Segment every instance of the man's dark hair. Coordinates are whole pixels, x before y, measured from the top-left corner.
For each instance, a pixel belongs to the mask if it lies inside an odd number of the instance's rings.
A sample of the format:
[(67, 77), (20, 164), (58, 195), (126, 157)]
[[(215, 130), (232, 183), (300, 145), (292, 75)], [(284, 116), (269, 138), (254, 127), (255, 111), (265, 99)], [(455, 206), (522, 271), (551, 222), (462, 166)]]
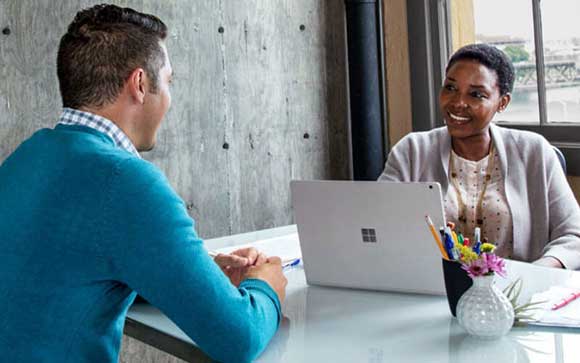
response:
[(164, 66), (165, 56), (160, 43), (167, 37), (167, 27), (160, 19), (152, 15), (141, 13), (129, 8), (123, 8), (113, 5), (101, 4), (78, 12), (61, 39), (57, 59), (57, 71), (63, 103), (63, 107), (78, 108), (84, 106), (100, 107), (115, 100), (132, 71), (139, 67), (143, 68), (151, 82), (152, 93), (157, 91), (159, 70)]
[(447, 73), (453, 64), (460, 60), (473, 60), (483, 65), (497, 74), (497, 81), (501, 96), (512, 92), (514, 83), (515, 73), (513, 65), (507, 55), (502, 51), (497, 48), (484, 43), (467, 45), (461, 48), (454, 53), (447, 64), (446, 73)]

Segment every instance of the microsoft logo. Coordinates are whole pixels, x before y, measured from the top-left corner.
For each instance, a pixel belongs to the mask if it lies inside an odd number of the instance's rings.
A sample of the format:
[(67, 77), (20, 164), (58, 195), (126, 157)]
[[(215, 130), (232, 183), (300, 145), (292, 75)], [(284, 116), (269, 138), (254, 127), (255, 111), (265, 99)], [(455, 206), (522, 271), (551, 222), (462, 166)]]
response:
[(376, 234), (376, 230), (373, 228), (363, 228), (361, 229), (362, 235), (362, 239), (364, 243), (376, 243), (377, 241)]

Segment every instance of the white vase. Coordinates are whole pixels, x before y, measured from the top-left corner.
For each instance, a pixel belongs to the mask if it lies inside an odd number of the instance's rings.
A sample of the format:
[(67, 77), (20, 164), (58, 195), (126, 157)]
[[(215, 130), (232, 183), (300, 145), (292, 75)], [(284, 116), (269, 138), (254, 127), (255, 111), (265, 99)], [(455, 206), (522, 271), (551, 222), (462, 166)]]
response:
[(514, 320), (514, 313), (512, 305), (507, 298), (494, 284), (494, 275), (473, 277), (473, 284), (463, 295), (460, 299), (457, 306), (457, 316), (459, 324), (471, 335), (487, 338), (497, 338), (506, 334), (512, 327)]

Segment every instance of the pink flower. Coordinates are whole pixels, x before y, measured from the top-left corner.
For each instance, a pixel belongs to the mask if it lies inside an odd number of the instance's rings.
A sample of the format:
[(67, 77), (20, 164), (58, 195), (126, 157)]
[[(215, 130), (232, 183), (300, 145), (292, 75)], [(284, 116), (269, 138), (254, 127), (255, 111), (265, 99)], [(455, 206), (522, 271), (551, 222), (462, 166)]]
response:
[(483, 253), (482, 255), (482, 259), (485, 260), (485, 263), (490, 272), (494, 272), (503, 277), (507, 276), (506, 275), (505, 264), (505, 260), (499, 257), (494, 254)]
[(473, 278), (478, 276), (482, 276), (490, 272), (485, 259), (484, 258), (480, 258), (468, 264), (464, 264), (463, 263), (462, 268), (467, 271), (469, 277)]
[(472, 278), (480, 276), (489, 275), (495, 273), (503, 277), (506, 277), (505, 261), (501, 258), (491, 253), (482, 253), (479, 258), (467, 264), (462, 264), (462, 268), (467, 271), (468, 275)]

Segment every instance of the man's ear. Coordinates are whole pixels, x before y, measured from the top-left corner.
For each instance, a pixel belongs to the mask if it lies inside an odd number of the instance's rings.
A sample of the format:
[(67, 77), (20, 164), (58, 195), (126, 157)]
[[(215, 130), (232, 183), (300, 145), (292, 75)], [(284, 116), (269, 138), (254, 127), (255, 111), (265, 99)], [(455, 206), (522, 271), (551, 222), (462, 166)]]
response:
[(145, 95), (146, 85), (145, 86), (146, 79), (146, 75), (145, 71), (141, 68), (136, 68), (130, 75), (127, 84), (129, 92), (133, 99), (138, 103), (143, 104)]

